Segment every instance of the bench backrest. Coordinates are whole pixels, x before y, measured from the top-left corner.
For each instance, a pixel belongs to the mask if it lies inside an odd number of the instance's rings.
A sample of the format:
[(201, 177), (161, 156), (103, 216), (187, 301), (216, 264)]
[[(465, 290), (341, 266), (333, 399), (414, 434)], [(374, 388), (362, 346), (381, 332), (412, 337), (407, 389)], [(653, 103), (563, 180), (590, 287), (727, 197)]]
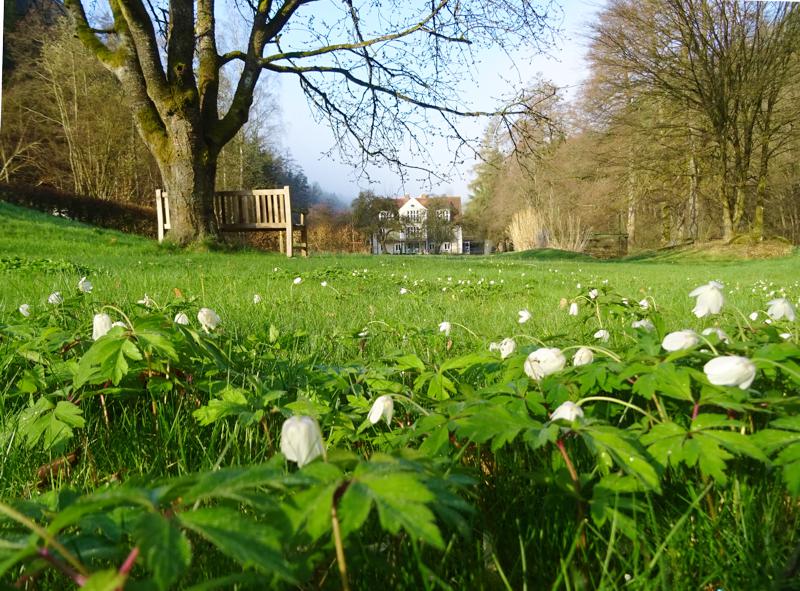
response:
[[(239, 231), (272, 230), (287, 232), (287, 254), (291, 256), (292, 225), (293, 226), (290, 191), (288, 185), (278, 189), (257, 189), (249, 191), (221, 191), (216, 193), (214, 199), (214, 212), (218, 226), (221, 231)], [(171, 229), (171, 224), (168, 195), (165, 191), (156, 190), (157, 229), (159, 242), (163, 241), (165, 230)], [(300, 224), (304, 222), (302, 214)]]

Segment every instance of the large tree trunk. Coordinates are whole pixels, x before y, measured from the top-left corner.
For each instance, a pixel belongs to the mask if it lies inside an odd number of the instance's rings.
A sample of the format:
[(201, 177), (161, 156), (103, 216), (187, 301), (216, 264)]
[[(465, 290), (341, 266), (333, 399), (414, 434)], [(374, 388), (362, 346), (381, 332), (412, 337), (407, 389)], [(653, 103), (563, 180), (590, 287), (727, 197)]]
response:
[(730, 204), (728, 200), (726, 191), (721, 187), (720, 192), (722, 196), (721, 200), (723, 213), (723, 240), (726, 242), (730, 242), (734, 237), (734, 227), (732, 218)]
[(636, 241), (636, 209), (637, 205), (635, 175), (629, 171), (628, 176), (628, 187), (626, 204), (627, 208), (626, 230), (628, 243), (629, 247), (635, 245)]
[(172, 229), (167, 236), (169, 240), (181, 244), (218, 239), (219, 233), (213, 207), (217, 162), (217, 156), (204, 147), (200, 141), (191, 139), (190, 134), (184, 133), (180, 141), (173, 142), (174, 150), (168, 159), (158, 161), (169, 202)]

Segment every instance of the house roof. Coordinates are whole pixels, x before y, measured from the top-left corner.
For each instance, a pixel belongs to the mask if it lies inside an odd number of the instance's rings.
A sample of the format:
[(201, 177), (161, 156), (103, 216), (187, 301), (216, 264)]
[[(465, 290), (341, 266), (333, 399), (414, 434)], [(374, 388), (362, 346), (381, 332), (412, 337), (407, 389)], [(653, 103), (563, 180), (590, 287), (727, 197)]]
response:
[[(427, 209), (432, 201), (443, 204), (446, 203), (457, 212), (461, 213), (461, 197), (457, 196), (436, 196), (422, 195), (415, 198), (421, 205)], [(411, 197), (407, 195), (403, 197), (395, 198), (398, 208), (401, 207), (410, 201)]]

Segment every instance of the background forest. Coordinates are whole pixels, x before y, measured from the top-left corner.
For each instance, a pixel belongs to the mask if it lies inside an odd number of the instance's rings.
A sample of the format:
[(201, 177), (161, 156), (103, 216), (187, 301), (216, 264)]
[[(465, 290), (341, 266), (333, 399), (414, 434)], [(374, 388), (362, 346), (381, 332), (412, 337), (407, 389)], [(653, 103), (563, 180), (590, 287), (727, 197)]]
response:
[(591, 28), (588, 59), (591, 74), (575, 101), (567, 103), (561, 90), (542, 80), (530, 90), (530, 102), (537, 115), (529, 118), (526, 135), (509, 137), (503, 125), (489, 125), (482, 146), (483, 161), (476, 167), (468, 215), (477, 231), (503, 245), (527, 248), (549, 244), (561, 248), (586, 243), (588, 229), (627, 234), (629, 247), (646, 248), (717, 239), (759, 240), (777, 236), (800, 242), (800, 201), (796, 198), (800, 173), (797, 160), (798, 136), (798, 14), (789, 4), (683, 0), (655, 1), (611, 0)]

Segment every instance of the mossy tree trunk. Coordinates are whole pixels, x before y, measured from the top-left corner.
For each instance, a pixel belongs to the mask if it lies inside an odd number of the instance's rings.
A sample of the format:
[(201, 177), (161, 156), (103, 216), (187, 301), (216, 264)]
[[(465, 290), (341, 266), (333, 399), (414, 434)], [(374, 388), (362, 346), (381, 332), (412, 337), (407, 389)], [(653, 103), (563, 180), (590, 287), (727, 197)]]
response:
[[(218, 107), (220, 67), (235, 57), (220, 56), (217, 52), (215, 36), (214, 0), (197, 0), (196, 9), (192, 0), (171, 0), (167, 35), (166, 64), (162, 63), (154, 24), (141, 0), (110, 0), (114, 27), (108, 31), (99, 31), (90, 27), (81, 0), (66, 0), (79, 38), (118, 79), (132, 102), (137, 129), (158, 164), (170, 202), (172, 228), (171, 239), (182, 244), (216, 238), (218, 229), (213, 214), (213, 205), (217, 160), (220, 150), (246, 122), (253, 99), (253, 94), (261, 69), (258, 59), (267, 40), (262, 33), (267, 22), (265, 5), (257, 15), (241, 75), (230, 108), (221, 118)], [(115, 44), (103, 42), (103, 34), (114, 36)]]

